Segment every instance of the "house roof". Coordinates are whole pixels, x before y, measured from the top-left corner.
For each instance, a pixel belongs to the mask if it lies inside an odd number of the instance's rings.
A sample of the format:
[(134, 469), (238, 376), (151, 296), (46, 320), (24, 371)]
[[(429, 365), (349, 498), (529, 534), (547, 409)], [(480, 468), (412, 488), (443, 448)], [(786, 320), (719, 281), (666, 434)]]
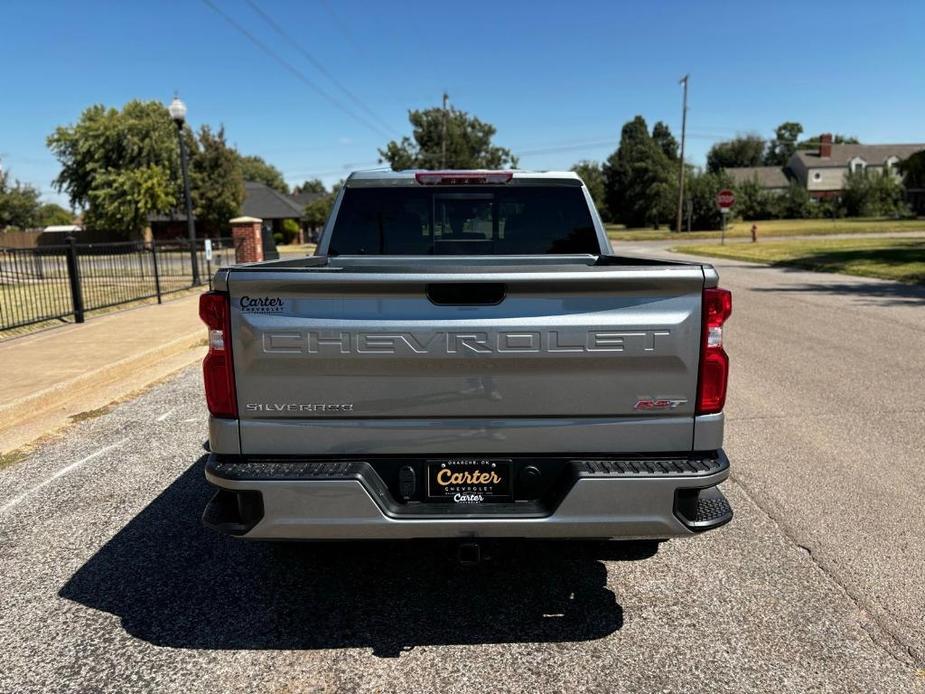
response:
[(241, 212), (243, 216), (257, 217), (264, 220), (275, 219), (300, 219), (304, 212), (304, 205), (299, 204), (290, 196), (279, 192), (260, 182), (245, 181), (245, 196)]
[(831, 144), (832, 153), (830, 157), (819, 157), (819, 150), (797, 150), (794, 155), (801, 161), (806, 168), (847, 167), (852, 159), (860, 156), (868, 165), (883, 165), (891, 156), (902, 160), (919, 151), (925, 150), (925, 144)]
[(750, 181), (755, 181), (763, 188), (786, 188), (789, 184), (789, 180), (783, 168), (774, 166), (760, 166), (758, 167), (738, 167), (725, 169), (725, 173), (729, 174), (735, 184), (741, 184)]
[(325, 197), (325, 193), (305, 191), (297, 193), (288, 196), (303, 208), (310, 203), (318, 199)]
[[(304, 213), (304, 205), (294, 200), (292, 196), (281, 193), (260, 182), (245, 181), (245, 197), (239, 216), (256, 217), (262, 220), (285, 219), (301, 219)], [(150, 215), (148, 219), (152, 222), (186, 222), (186, 214), (179, 210), (173, 210), (164, 214)]]

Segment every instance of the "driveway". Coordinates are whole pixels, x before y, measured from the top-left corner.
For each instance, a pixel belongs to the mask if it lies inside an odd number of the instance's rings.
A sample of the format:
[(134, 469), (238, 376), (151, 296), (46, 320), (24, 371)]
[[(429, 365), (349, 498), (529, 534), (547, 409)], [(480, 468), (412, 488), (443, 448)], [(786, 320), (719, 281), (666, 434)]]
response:
[[(925, 691), (925, 533), (922, 522), (925, 409), (925, 293), (888, 282), (781, 270), (724, 261), (717, 266), (736, 303), (727, 334), (733, 365), (726, 438), (735, 473), (723, 487), (738, 514), (731, 525), (699, 538), (660, 545), (497, 547), (492, 559), (473, 569), (455, 566), (442, 545), (272, 545), (233, 541), (200, 528), (198, 517), (210, 493), (202, 475), (206, 421), (196, 367), (107, 412), (87, 419), (0, 473), (0, 690), (297, 691)], [(665, 252), (650, 244), (633, 252)]]

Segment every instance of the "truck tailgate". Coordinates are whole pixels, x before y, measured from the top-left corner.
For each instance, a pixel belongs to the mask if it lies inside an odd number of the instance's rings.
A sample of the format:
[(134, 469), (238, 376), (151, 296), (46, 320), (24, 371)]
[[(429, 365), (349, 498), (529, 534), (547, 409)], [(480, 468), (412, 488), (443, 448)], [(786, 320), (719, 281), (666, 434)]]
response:
[(227, 276), (232, 309), (232, 341), (243, 454), (482, 452), (679, 451), (691, 449), (700, 339), (703, 269), (695, 265), (632, 267), (585, 266), (442, 268), (349, 267), (295, 270), (263, 268), (234, 270)]

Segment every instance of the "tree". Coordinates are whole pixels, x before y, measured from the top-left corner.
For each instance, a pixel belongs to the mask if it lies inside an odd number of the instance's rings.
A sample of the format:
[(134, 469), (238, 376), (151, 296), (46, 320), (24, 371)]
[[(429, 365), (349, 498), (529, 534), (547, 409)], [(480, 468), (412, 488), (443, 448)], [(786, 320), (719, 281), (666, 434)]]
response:
[(722, 214), (719, 210), (716, 203), (716, 195), (722, 189), (731, 187), (732, 183), (728, 175), (722, 172), (694, 172), (688, 177), (687, 194), (689, 200), (691, 225), (692, 230), (710, 230), (719, 229), (722, 223)]
[(603, 172), (599, 163), (593, 161), (583, 160), (574, 165), (571, 170), (576, 173), (581, 177), (589, 191), (594, 202), (602, 218), (607, 219), (608, 217), (605, 202), (605, 185)]
[(283, 219), (281, 225), (281, 232), (274, 234), (274, 238), (278, 243), (291, 244), (297, 240), (300, 230), (300, 225), (295, 219)]
[(899, 215), (909, 211), (905, 201), (905, 192), (902, 185), (891, 173), (885, 171), (879, 172), (853, 171), (846, 174), (842, 202), (848, 216), (874, 217)]
[(303, 218), (308, 225), (313, 229), (320, 227), (325, 224), (332, 208), (334, 199), (334, 194), (327, 194), (324, 196), (316, 199), (310, 202), (306, 205)]
[(620, 222), (629, 227), (658, 226), (661, 222), (669, 220), (675, 212), (676, 199), (675, 178), (677, 162), (672, 162), (648, 131), (646, 122), (642, 116), (637, 117), (623, 125), (619, 148), (609, 157), (603, 166), (606, 205), (611, 220)]
[(55, 203), (45, 203), (39, 206), (36, 225), (40, 227), (45, 227), (55, 225), (67, 225), (73, 223), (74, 216), (72, 212)]
[(775, 199), (776, 194), (763, 189), (757, 180), (747, 180), (735, 186), (736, 194), (735, 211), (738, 216), (745, 220), (769, 219), (776, 216)]
[[(409, 121), (413, 127), (412, 137), (405, 136), (399, 141), (390, 141), (384, 148), (379, 150), (380, 161), (387, 161), (394, 170), (419, 169), (494, 169), (517, 166), (517, 159), (510, 150), (491, 144), (497, 128), (463, 111), (450, 107), (446, 112), (440, 107), (423, 110), (409, 110)], [(444, 124), (446, 133), (445, 154), (445, 165), (443, 160)]]
[(314, 230), (324, 225), (329, 216), (338, 193), (343, 186), (344, 181), (341, 180), (333, 184), (330, 192), (325, 191), (322, 184), (322, 191), (324, 195), (310, 202), (306, 205), (303, 217), (304, 221)]
[(796, 149), (799, 136), (804, 131), (801, 123), (788, 121), (781, 124), (775, 129), (775, 140), (770, 142), (765, 156), (765, 164), (771, 166), (786, 166)]
[(228, 226), (229, 220), (239, 215), (245, 194), (240, 158), (235, 150), (227, 145), (223, 126), (214, 132), (206, 125), (202, 125), (190, 162), (191, 195), (198, 232), (208, 235), (220, 235)]
[(46, 142), (61, 164), (62, 169), (54, 183), (57, 190), (68, 194), (72, 206), (85, 209), (84, 219), (87, 227), (117, 231), (127, 236), (138, 235), (146, 225), (149, 214), (165, 212), (176, 205), (177, 197), (176, 173), (179, 167), (175, 127), (165, 107), (160, 102), (132, 100), (121, 111), (99, 105), (92, 106), (85, 110), (75, 125), (58, 127)]
[(295, 186), (293, 190), (294, 193), (325, 193), (326, 191), (325, 187), (321, 180), (316, 178), (314, 179), (306, 180), (303, 184)]
[[(818, 149), (822, 138), (822, 134), (802, 140), (797, 143), (797, 149), (802, 150), (814, 150)], [(860, 144), (859, 139), (853, 136), (848, 136), (836, 133), (832, 138), (833, 144)]]
[(678, 143), (672, 134), (667, 124), (661, 121), (657, 121), (653, 127), (652, 134), (653, 139), (668, 159), (673, 161), (678, 159)]
[(11, 183), (9, 174), (0, 170), (0, 228), (13, 227), (22, 229), (31, 228), (39, 225), (39, 214), (40, 210), (39, 191), (31, 185), (16, 180)]
[(251, 181), (260, 182), (281, 193), (288, 194), (289, 190), (281, 171), (267, 162), (263, 158), (254, 155), (246, 156), (239, 155), (241, 169), (244, 181)]
[(711, 172), (717, 172), (723, 169), (741, 167), (754, 167), (762, 164), (766, 142), (759, 136), (754, 134), (749, 134), (714, 144), (707, 153), (707, 169)]
[(898, 164), (898, 170), (903, 176), (903, 184), (907, 190), (918, 190), (925, 189), (925, 149), (907, 157)]
[(808, 191), (803, 186), (796, 182), (791, 182), (785, 192), (776, 196), (773, 201), (772, 216), (785, 219), (799, 219), (816, 217), (820, 210), (818, 205), (814, 203)]

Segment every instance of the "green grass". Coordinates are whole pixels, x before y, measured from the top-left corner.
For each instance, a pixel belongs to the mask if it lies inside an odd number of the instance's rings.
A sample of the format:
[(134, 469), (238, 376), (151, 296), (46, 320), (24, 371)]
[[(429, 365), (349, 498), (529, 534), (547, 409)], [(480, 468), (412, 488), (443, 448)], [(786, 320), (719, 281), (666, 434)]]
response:
[(832, 272), (894, 280), (907, 283), (925, 284), (925, 239), (867, 238), (861, 239), (796, 240), (764, 243), (739, 243), (721, 246), (717, 244), (687, 245), (676, 247), (671, 250), (688, 254), (727, 258), (769, 264), (775, 266), (789, 266), (824, 272)]
[(281, 256), (282, 257), (293, 255), (305, 256), (314, 254), (316, 246), (314, 243), (308, 243), (306, 244), (278, 245), (277, 249)]
[[(809, 236), (839, 234), (866, 233), (891, 233), (907, 231), (925, 231), (925, 219), (886, 219), (853, 218), (836, 220), (826, 219), (773, 220), (745, 221), (738, 220), (730, 222), (726, 234), (727, 238), (749, 238), (752, 224), (757, 224), (759, 238), (805, 235)], [(687, 239), (711, 239), (720, 237), (721, 231), (684, 232), (680, 235), (665, 229), (658, 230), (646, 229), (627, 229), (621, 226), (607, 224), (606, 229), (611, 240), (633, 241)]]
[[(70, 289), (67, 280), (45, 280), (29, 284), (0, 284), (0, 317), (18, 320), (71, 311)], [(141, 283), (129, 278), (123, 281), (104, 283), (95, 280), (84, 285), (84, 302), (89, 306), (101, 304), (113, 300), (113, 296), (130, 296), (144, 293), (149, 290), (150, 283)], [(0, 342), (51, 327), (73, 323), (73, 315), (69, 314), (60, 319), (55, 318), (9, 329), (0, 330)], [(208, 287), (188, 288), (189, 279), (168, 277), (162, 279), (163, 302), (201, 292)], [(156, 303), (156, 297), (129, 301), (105, 308), (86, 310), (86, 319), (129, 308)]]
[(4, 453), (0, 453), (0, 469), (14, 465), (27, 457), (27, 451), (23, 449), (19, 449)]

